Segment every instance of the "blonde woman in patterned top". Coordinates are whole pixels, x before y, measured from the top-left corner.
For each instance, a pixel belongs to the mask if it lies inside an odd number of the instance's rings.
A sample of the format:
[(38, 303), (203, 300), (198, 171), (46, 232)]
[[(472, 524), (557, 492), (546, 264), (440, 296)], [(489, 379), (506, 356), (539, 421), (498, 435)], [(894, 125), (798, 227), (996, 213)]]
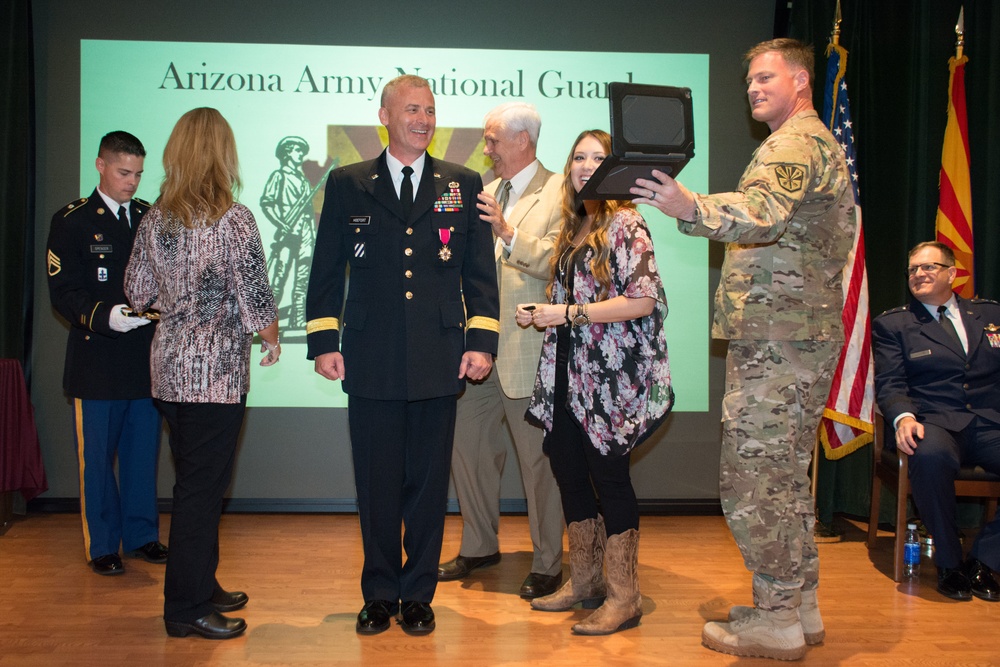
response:
[(215, 108), (197, 108), (181, 116), (165, 147), (163, 160), (165, 175), (158, 201), (142, 220), (126, 274), (126, 292), (137, 313), (157, 309), (161, 316), (151, 350), (152, 395), (169, 428), (176, 473), (170, 533), (171, 549), (164, 582), (164, 620), (169, 636), (195, 635), (226, 640), (246, 630), (245, 620), (220, 614), (242, 608), (249, 601), (246, 593), (225, 591), (215, 579), (219, 556), (218, 529), (224, 493), (230, 483), (249, 385), (249, 367), (253, 332), (260, 334), (266, 356), (260, 363), (265, 367), (277, 362), (280, 355), (276, 307), (266, 273), (262, 242), (252, 213), (233, 198), (240, 185), (235, 137), (228, 123)]

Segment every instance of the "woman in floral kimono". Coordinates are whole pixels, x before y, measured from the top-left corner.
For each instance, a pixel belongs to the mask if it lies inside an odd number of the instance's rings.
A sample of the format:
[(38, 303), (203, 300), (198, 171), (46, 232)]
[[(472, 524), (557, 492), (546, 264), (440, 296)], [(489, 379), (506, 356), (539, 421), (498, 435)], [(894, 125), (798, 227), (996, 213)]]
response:
[[(566, 611), (577, 603), (598, 610), (572, 628), (577, 634), (608, 634), (637, 626), (642, 613), (637, 575), (638, 505), (629, 474), (630, 452), (662, 423), (674, 404), (664, 329), (667, 306), (647, 224), (630, 202), (594, 200), (577, 203), (576, 196), (612, 148), (609, 135), (597, 129), (581, 133), (566, 163), (563, 190), (563, 225), (553, 255), (548, 304), (519, 304), (516, 316), (519, 324), (547, 329), (528, 417), (546, 429), (544, 444), (560, 491), (569, 538), (571, 577), (555, 594), (531, 600), (534, 610)], [(598, 515), (598, 498), (604, 515)]]

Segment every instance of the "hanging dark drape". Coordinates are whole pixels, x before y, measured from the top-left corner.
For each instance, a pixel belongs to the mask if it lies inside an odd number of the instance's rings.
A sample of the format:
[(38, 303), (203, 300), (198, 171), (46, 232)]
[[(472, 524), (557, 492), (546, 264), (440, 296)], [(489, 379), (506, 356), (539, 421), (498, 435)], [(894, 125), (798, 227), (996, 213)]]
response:
[[(933, 239), (938, 195), (938, 182), (948, 99), (948, 58), (955, 54), (955, 23), (964, 4), (966, 73), (977, 294), (1000, 300), (1000, 269), (996, 260), (1000, 247), (1000, 39), (1000, 5), (990, 0), (922, 0), (888, 3), (883, 0), (841, 0), (842, 21), (840, 42), (849, 52), (846, 80), (851, 104), (857, 153), (872, 316), (910, 301), (904, 274), (907, 250), (918, 242)], [(871, 447), (866, 447), (838, 462), (821, 461), (818, 494), (819, 519), (828, 523), (835, 511), (866, 516), (870, 497)], [(826, 46), (833, 24), (837, 0), (796, 0), (787, 11), (787, 35), (816, 45), (817, 71), (823, 76)], [(823, 78), (815, 83), (816, 107), (822, 108)], [(883, 505), (883, 519), (891, 516), (886, 510), (891, 497)]]
[(14, 358), (24, 362), (30, 357), (34, 243), (34, 102), (32, 36), (30, 0), (9, 0), (0, 4), (0, 92), (0, 167), (0, 358)]

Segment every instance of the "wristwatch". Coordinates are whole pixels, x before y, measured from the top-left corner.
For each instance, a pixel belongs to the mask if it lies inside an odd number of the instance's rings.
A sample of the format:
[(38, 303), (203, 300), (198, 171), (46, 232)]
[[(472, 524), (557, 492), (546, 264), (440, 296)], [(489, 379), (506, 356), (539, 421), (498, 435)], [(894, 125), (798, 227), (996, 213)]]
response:
[(591, 321), (586, 311), (586, 304), (576, 304), (576, 309), (574, 317), (572, 319), (572, 325), (577, 327), (590, 325)]

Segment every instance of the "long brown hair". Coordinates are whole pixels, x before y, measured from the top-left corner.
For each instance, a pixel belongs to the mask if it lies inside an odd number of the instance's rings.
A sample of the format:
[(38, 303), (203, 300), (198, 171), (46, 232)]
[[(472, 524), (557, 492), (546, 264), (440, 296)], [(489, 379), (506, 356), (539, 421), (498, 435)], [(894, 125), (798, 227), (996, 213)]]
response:
[(178, 120), (167, 142), (163, 155), (164, 177), (157, 202), (161, 210), (179, 220), (187, 228), (207, 227), (216, 223), (230, 208), (241, 185), (235, 137), (229, 124), (215, 108), (201, 107), (187, 112)]
[[(577, 147), (584, 138), (591, 137), (597, 140), (603, 148), (606, 155), (611, 155), (611, 138), (608, 133), (598, 129), (584, 131), (575, 139), (564, 168), (564, 180), (562, 188), (562, 225), (550, 263), (550, 282), (546, 292), (550, 298), (559, 259), (567, 250), (589, 215), (582, 201), (577, 202), (577, 193), (573, 185), (570, 173)], [(591, 227), (585, 239), (574, 249), (570, 250), (568, 261), (571, 265), (575, 255), (589, 247), (594, 249), (594, 255), (591, 265), (591, 271), (597, 280), (599, 287), (598, 299), (607, 297), (611, 285), (610, 266), (610, 248), (607, 241), (608, 227), (616, 212), (622, 208), (635, 208), (634, 204), (625, 200), (596, 200), (597, 204), (590, 220)]]

